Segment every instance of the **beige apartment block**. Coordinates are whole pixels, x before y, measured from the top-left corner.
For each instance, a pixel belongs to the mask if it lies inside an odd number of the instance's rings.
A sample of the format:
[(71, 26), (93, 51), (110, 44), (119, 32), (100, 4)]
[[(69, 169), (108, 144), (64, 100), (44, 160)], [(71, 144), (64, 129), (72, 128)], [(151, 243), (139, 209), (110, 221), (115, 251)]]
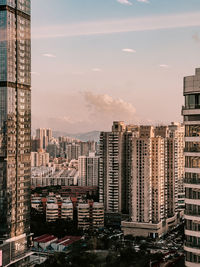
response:
[(96, 153), (91, 153), (90, 151), (89, 156), (80, 156), (78, 159), (78, 164), (79, 182), (80, 186), (98, 186), (99, 174), (99, 157), (94, 154)]
[(133, 222), (150, 223), (159, 223), (164, 217), (164, 150), (164, 139), (161, 137), (154, 137), (153, 127), (144, 126), (145, 133), (144, 135), (143, 127), (141, 127), (140, 136), (139, 138), (133, 138), (133, 150), (132, 171), (131, 194), (131, 199), (130, 212), (131, 218)]
[(49, 153), (47, 153), (43, 150), (41, 150), (37, 152), (31, 152), (31, 167), (35, 167), (48, 166), (49, 162)]
[(99, 171), (99, 196), (100, 202), (104, 203), (105, 211), (111, 213), (128, 213), (129, 208), (130, 184), (131, 172), (132, 148), (131, 144), (132, 140), (132, 136), (136, 136), (139, 130), (138, 126), (130, 125), (126, 126), (124, 122), (118, 121), (120, 122), (113, 122), (112, 131), (110, 132), (101, 132), (100, 137), (100, 143), (99, 152), (100, 156)]
[(183, 168), (184, 160), (183, 153), (184, 141), (183, 137), (184, 131), (184, 127), (179, 124), (173, 123), (168, 126), (159, 126), (155, 127), (149, 126), (139, 126), (139, 136), (133, 137), (132, 135), (132, 157), (130, 157), (132, 164), (132, 169), (130, 179), (130, 189), (129, 212), (130, 218), (129, 222), (122, 222), (122, 228), (125, 233), (130, 233), (134, 235), (150, 236), (157, 237), (161, 235), (176, 225), (182, 215), (182, 211), (179, 207), (178, 198), (179, 200), (179, 195), (184, 194), (183, 190), (183, 186), (179, 190), (179, 185), (183, 184)]

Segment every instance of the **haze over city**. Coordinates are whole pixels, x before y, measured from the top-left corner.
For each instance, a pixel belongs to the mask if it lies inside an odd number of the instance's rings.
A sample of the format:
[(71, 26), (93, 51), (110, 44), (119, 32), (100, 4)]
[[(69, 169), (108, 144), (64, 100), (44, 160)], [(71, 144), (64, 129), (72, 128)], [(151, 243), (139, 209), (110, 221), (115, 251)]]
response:
[(194, 0), (46, 0), (0, 0), (0, 267), (93, 267), (148, 267), (161, 267), (174, 266), (199, 267), (200, 263), (200, 70), (199, 59), (200, 37), (200, 0)]
[(32, 124), (32, 128), (43, 127), (50, 127), (54, 129), (71, 133), (98, 130), (109, 130), (113, 120), (124, 120), (128, 123), (161, 124), (168, 123), (173, 120), (182, 122), (181, 107), (183, 103), (182, 90), (182, 83), (183, 77), (188, 75), (199, 63), (200, 33), (199, 29), (200, 23), (200, 2), (196, 0), (170, 0), (166, 1), (154, 0), (62, 0), (56, 1), (50, 0), (32, 0)]

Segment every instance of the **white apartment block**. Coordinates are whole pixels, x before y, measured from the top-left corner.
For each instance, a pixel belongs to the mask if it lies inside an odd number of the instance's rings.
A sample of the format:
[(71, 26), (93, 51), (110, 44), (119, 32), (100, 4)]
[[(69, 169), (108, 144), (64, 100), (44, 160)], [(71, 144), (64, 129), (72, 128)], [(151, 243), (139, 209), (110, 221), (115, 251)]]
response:
[(69, 161), (76, 159), (74, 160), (78, 160), (78, 159), (81, 154), (81, 149), (79, 144), (73, 143), (72, 144), (68, 144), (66, 147), (66, 152), (68, 161), (71, 162)]
[(104, 227), (104, 207), (103, 203), (95, 202), (90, 202), (88, 203), (79, 203), (77, 208), (78, 214), (78, 228), (83, 229), (83, 230), (91, 228), (96, 229)]
[[(132, 172), (131, 195), (131, 200), (130, 211), (132, 222), (156, 223), (160, 222), (164, 217), (164, 151), (164, 142), (163, 138), (159, 137), (154, 137), (151, 132), (153, 127), (149, 126), (149, 137), (146, 136), (141, 138), (133, 138), (133, 165)], [(147, 132), (146, 126), (144, 131)]]
[(92, 214), (93, 228), (100, 228), (104, 227), (104, 207), (103, 203), (94, 202), (93, 205)]
[(78, 220), (78, 228), (80, 228), (84, 230), (87, 229), (89, 229), (90, 225), (90, 205), (87, 203), (79, 203), (77, 208)]
[(178, 218), (177, 213), (179, 209), (178, 208), (179, 185), (183, 180), (183, 133), (184, 131), (182, 126), (173, 123), (169, 126), (160, 126), (156, 127), (148, 126), (140, 126), (139, 137), (132, 137), (132, 171), (130, 181), (130, 204), (129, 206), (131, 222), (122, 222), (122, 226), (125, 234), (129, 234), (145, 236), (151, 236), (155, 237), (161, 235), (177, 224)]
[(62, 203), (61, 210), (61, 218), (64, 219), (68, 219), (73, 220), (73, 205), (71, 201), (65, 201)]
[(48, 166), (49, 162), (49, 153), (46, 153), (45, 151), (42, 151), (38, 152), (31, 152), (31, 167), (37, 167), (44, 166)]
[(58, 211), (58, 204), (54, 203), (47, 203), (46, 208), (46, 220), (47, 222), (56, 221), (54, 220), (58, 219), (59, 212)]
[(79, 185), (82, 186), (98, 186), (99, 174), (99, 157), (94, 155), (96, 154), (94, 153), (89, 153), (89, 156), (80, 156), (78, 160), (78, 165), (79, 181)]
[(47, 146), (50, 141), (51, 141), (52, 137), (52, 130), (50, 129), (42, 128), (38, 128), (40, 129), (36, 129), (36, 139), (40, 140), (39, 141), (39, 148), (42, 149), (46, 149)]

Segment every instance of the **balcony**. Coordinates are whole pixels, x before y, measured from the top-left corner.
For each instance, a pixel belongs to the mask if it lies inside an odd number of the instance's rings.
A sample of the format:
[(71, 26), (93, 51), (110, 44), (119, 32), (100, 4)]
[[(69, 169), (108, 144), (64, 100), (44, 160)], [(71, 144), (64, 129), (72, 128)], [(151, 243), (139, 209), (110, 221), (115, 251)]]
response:
[(200, 179), (192, 178), (185, 178), (184, 181), (184, 183), (189, 184), (199, 184), (200, 186)]
[(200, 249), (200, 244), (199, 244), (192, 242), (187, 242), (186, 240), (185, 245), (187, 247), (188, 247)]
[[(200, 147), (193, 147), (189, 148), (184, 148), (184, 152), (190, 152), (188, 153), (193, 152), (200, 152)], [(200, 137), (198, 136), (192, 136), (195, 137)]]
[(200, 217), (200, 213), (196, 211), (189, 210), (185, 210), (184, 214), (187, 215), (193, 216)]
[(192, 104), (188, 105), (182, 106), (182, 110), (195, 109), (200, 109), (200, 105), (198, 104)]

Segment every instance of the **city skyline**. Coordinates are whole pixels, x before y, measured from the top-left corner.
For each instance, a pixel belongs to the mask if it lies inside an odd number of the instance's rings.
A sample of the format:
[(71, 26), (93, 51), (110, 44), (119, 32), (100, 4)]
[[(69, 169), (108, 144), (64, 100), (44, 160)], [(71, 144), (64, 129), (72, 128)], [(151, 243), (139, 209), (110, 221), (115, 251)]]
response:
[[(55, 6), (52, 0), (43, 0), (38, 6), (38, 0), (33, 0), (32, 5), (32, 49), (33, 53), (32, 78), (33, 128), (46, 127), (72, 133), (96, 130), (108, 130), (113, 120), (124, 120), (128, 123), (155, 124), (168, 123), (172, 121), (182, 121), (180, 107), (183, 103), (182, 90), (182, 78), (192, 72), (194, 68), (198, 66), (198, 51), (200, 43), (200, 33), (199, 29), (200, 23), (200, 3), (196, 0), (187, 1), (181, 0), (161, 2), (157, 0), (141, 1), (119, 1), (115, 0), (103, 1), (92, 0), (80, 1), (60, 0), (59, 5)], [(48, 13), (42, 12), (48, 4)]]

